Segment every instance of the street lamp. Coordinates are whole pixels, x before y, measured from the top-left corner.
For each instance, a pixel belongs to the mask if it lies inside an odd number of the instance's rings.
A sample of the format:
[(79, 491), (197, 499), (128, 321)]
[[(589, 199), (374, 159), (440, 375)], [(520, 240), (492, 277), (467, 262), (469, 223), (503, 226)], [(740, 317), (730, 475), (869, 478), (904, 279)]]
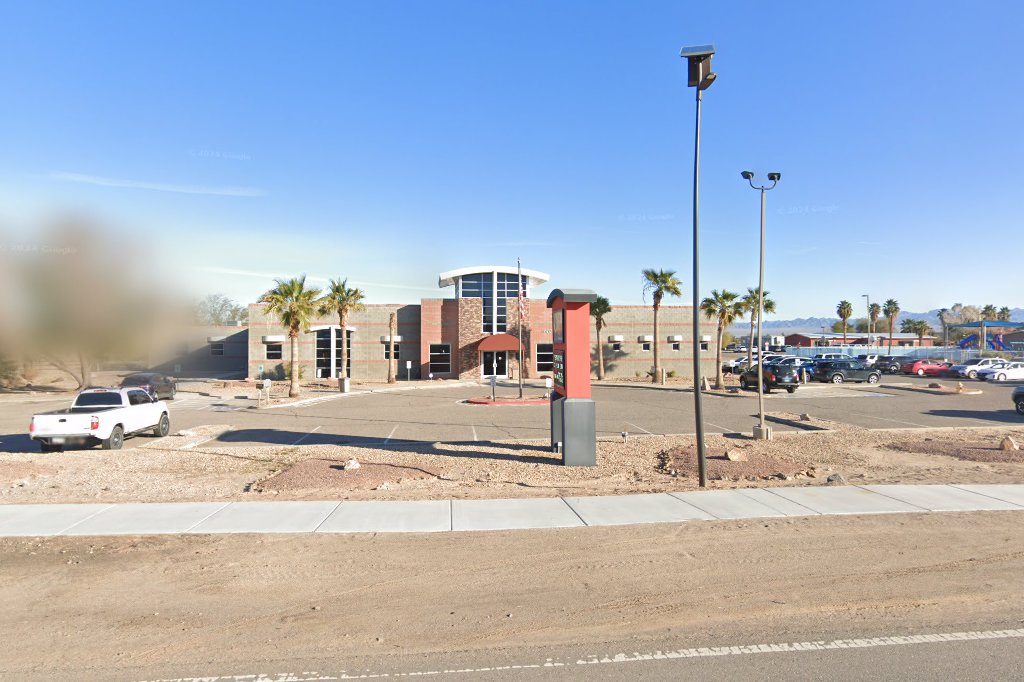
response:
[(872, 330), (871, 311), (871, 307), (870, 298), (868, 294), (861, 295), (866, 299), (867, 313), (867, 337), (868, 343), (866, 344), (870, 347), (872, 344)]
[(764, 285), (764, 261), (766, 192), (774, 188), (781, 178), (781, 174), (777, 172), (770, 172), (767, 176), (771, 184), (758, 186), (753, 183), (754, 173), (750, 171), (742, 171), (741, 176), (746, 179), (752, 188), (760, 191), (761, 202), (760, 225), (760, 258), (758, 300), (757, 337), (759, 357), (758, 368), (758, 398), (759, 426), (754, 428), (753, 437), (757, 439), (771, 440), (772, 434), (770, 427), (766, 426), (765, 421), (763, 397), (764, 389), (763, 366), (762, 331)]
[(706, 466), (700, 361), (699, 253), (699, 179), (701, 110), (702, 92), (716, 80), (716, 74), (711, 71), (711, 59), (715, 52), (714, 45), (683, 47), (679, 55), (688, 61), (688, 86), (696, 88), (695, 145), (693, 183), (693, 316), (692, 314), (694, 399), (698, 464), (699, 487), (706, 487)]

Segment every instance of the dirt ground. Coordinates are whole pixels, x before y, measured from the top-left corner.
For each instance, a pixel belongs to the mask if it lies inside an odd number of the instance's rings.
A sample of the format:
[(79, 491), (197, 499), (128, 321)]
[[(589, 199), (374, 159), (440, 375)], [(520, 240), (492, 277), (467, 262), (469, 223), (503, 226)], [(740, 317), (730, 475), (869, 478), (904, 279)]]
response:
[(627, 641), (641, 651), (673, 646), (785, 641), (1021, 627), (1020, 599), (1024, 591), (1024, 528), (1017, 511), (700, 522), (644, 526), (433, 535), (177, 536), (102, 538), (0, 539), (0, 632), (5, 633), (0, 678), (139, 680), (223, 670), (310, 670), (310, 660), (330, 661), (335, 670), (372, 658), (379, 669), (408, 656), (566, 644), (599, 648), (604, 641)]
[[(369, 499), (390, 500), (597, 495), (691, 490), (697, 487), (693, 437), (630, 436), (628, 442), (600, 441), (597, 468), (562, 467), (544, 443), (517, 441), (465, 443), (423, 443), (378, 447), (324, 445), (217, 447), (215, 437), (228, 427), (210, 424), (161, 439), (146, 439), (141, 446), (121, 451), (76, 450), (53, 454), (0, 453), (0, 503), (132, 502), (279, 499)], [(921, 429), (909, 431), (873, 431), (814, 419), (803, 425), (833, 430), (778, 433), (772, 442), (754, 441), (746, 437), (711, 436), (707, 439), (710, 488), (821, 484), (833, 473), (841, 473), (849, 483), (1024, 483), (1024, 460), (1019, 453), (999, 453), (992, 448), (1007, 434), (1024, 443), (1024, 427), (996, 427), (980, 429)], [(364, 466), (358, 470), (344, 467), (353, 458)], [(730, 451), (738, 462), (724, 457)]]

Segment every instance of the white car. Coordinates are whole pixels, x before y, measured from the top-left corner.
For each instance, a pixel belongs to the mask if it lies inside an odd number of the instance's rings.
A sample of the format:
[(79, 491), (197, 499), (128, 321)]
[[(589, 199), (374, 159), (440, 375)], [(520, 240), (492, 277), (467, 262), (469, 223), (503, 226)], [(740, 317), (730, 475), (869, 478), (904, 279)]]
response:
[(977, 378), (981, 380), (1001, 381), (1012, 380), (1024, 380), (1024, 362), (1008, 362), (1001, 365), (981, 370), (977, 372)]
[(60, 452), (67, 444), (91, 444), (100, 443), (104, 449), (121, 449), (125, 437), (148, 431), (159, 437), (167, 436), (170, 429), (168, 409), (165, 403), (155, 399), (142, 388), (92, 388), (79, 393), (71, 408), (33, 415), (29, 428), (29, 437), (39, 442), (42, 452)]
[(1007, 362), (1000, 358), (975, 358), (960, 364), (953, 365), (949, 371), (952, 374), (973, 379), (977, 378), (979, 372), (984, 369), (988, 369)]

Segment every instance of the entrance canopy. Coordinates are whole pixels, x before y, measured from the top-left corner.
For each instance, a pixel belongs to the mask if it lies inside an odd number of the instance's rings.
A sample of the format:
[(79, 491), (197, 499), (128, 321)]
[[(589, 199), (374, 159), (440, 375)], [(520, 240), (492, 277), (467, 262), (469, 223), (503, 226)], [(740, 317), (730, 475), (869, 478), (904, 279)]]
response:
[(499, 333), (486, 337), (479, 342), (478, 351), (517, 351), (519, 348), (519, 343), (517, 338), (509, 334), (503, 333)]

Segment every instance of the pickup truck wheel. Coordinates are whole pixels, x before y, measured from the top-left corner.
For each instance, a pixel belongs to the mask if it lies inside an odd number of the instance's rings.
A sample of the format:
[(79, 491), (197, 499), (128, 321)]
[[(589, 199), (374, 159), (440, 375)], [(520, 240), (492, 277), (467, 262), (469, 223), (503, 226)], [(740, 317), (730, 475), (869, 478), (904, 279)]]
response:
[(111, 433), (109, 438), (102, 440), (102, 448), (108, 450), (118, 450), (122, 448), (124, 437), (123, 427), (119, 426), (115, 426)]
[(165, 437), (168, 435), (170, 426), (168, 416), (166, 413), (162, 415), (158, 424), (153, 430), (153, 434), (158, 437)]

